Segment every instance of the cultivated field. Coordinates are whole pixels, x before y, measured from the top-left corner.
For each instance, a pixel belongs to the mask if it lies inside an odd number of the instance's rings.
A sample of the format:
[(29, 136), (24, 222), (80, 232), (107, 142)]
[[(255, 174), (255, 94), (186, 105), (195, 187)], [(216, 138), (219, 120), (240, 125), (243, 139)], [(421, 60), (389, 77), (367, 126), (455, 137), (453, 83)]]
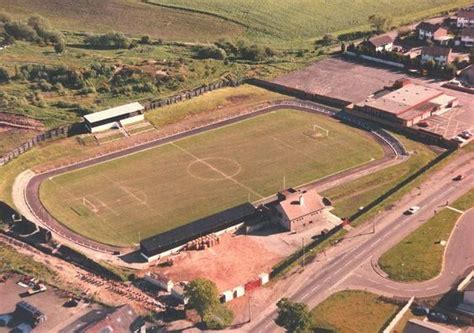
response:
[(394, 16), (394, 24), (409, 22), (457, 7), (470, 4), (471, 0), (419, 0), (415, 1), (369, 0), (358, 1), (334, 0), (286, 0), (236, 0), (232, 1), (222, 0), (145, 0), (114, 0), (102, 1), (80, 0), (44, 0), (40, 1), (30, 0), (0, 0), (0, 7), (16, 17), (25, 17), (35, 13), (45, 16), (57, 27), (66, 30), (93, 32), (123, 31), (128, 34), (139, 36), (147, 34), (153, 37), (168, 40), (211, 42), (223, 37), (235, 38), (242, 37), (252, 39), (265, 39), (271, 42), (304, 40), (319, 37), (326, 33), (369, 29), (367, 18), (373, 14)]
[[(105, 243), (120, 245), (136, 243), (142, 238), (177, 227), (194, 220), (247, 201), (254, 201), (273, 194), (282, 188), (284, 179), (286, 186), (296, 186), (383, 156), (382, 148), (359, 130), (344, 126), (333, 120), (324, 116), (289, 110), (284, 110), (256, 117), (242, 122), (168, 144), (140, 153), (85, 169), (62, 175), (45, 182), (40, 189), (41, 200), (52, 214), (70, 228), (79, 233)], [(325, 136), (325, 130), (329, 130), (329, 137)]]
[(325, 0), (261, 0), (257, 1), (241, 0), (230, 1), (226, 0), (147, 0), (149, 2), (181, 8), (191, 11), (204, 12), (241, 23), (248, 27), (248, 34), (287, 40), (291, 39), (310, 38), (321, 36), (325, 33), (359, 29), (368, 27), (368, 17), (373, 14), (393, 16), (396, 23), (410, 22), (422, 16), (432, 15), (443, 10), (451, 9), (457, 6), (470, 4), (470, 1), (462, 0), (419, 0), (415, 1), (405, 0), (394, 1), (390, 0), (369, 0), (359, 1), (333, 0), (329, 1)]

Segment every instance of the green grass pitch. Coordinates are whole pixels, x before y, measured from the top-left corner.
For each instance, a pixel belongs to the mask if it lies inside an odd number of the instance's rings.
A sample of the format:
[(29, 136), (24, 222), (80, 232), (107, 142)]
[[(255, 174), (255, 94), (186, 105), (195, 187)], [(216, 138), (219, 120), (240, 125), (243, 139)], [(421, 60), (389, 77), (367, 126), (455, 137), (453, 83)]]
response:
[[(40, 198), (48, 210), (60, 221), (74, 231), (101, 242), (116, 245), (131, 245), (146, 237), (171, 229), (250, 200), (255, 201), (271, 195), (282, 189), (284, 177), (288, 186), (295, 186), (383, 157), (382, 147), (361, 131), (341, 124), (327, 117), (293, 110), (280, 110), (164, 145), (142, 152), (87, 168), (57, 176), (43, 183), (40, 189)], [(328, 137), (323, 129), (330, 131)]]

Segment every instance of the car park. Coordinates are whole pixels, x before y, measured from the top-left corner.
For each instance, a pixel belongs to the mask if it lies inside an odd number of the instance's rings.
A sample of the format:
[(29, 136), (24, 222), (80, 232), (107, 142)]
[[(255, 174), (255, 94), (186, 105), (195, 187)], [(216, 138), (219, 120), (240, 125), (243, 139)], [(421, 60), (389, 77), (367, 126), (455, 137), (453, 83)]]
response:
[(440, 312), (430, 311), (428, 315), (428, 319), (431, 321), (435, 322), (439, 322), (443, 323), (448, 321), (448, 317), (444, 314)]
[(410, 215), (417, 213), (421, 208), (422, 207), (417, 206), (414, 206), (410, 207), (406, 212), (405, 210), (405, 214)]

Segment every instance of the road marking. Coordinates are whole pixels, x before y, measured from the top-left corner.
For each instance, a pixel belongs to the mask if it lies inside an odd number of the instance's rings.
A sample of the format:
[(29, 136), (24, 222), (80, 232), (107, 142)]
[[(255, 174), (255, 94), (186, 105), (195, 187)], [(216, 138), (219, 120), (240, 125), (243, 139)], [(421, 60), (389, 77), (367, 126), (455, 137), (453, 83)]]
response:
[(368, 281), (369, 281), (375, 284), (378, 284), (378, 282), (374, 280), (369, 278)]
[(451, 206), (449, 206), (445, 207), (453, 211), (457, 212), (461, 214), (464, 214), (464, 211), (458, 209)]
[(316, 289), (319, 287), (319, 284), (316, 284), (310, 291), (310, 293), (313, 293), (315, 290)]
[(437, 286), (431, 286), (433, 287), (426, 288), (426, 290), (430, 290), (435, 289), (439, 286), (435, 285)]

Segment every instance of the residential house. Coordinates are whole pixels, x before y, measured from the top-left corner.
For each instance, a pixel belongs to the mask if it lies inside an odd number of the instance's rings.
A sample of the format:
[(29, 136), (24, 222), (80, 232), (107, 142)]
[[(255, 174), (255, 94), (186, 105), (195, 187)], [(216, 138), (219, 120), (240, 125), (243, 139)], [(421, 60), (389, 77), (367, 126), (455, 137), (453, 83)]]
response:
[(93, 321), (85, 327), (78, 330), (79, 332), (88, 333), (121, 332), (145, 332), (145, 324), (142, 318), (138, 317), (135, 311), (129, 305), (125, 305), (116, 309), (111, 313), (102, 318), (97, 321)]
[(421, 22), (416, 28), (418, 39), (423, 40), (432, 40), (440, 43), (445, 40), (448, 36), (448, 30), (442, 27), (438, 24), (434, 24), (427, 22)]
[(452, 62), (452, 52), (451, 48), (442, 47), (436, 46), (431, 47), (423, 47), (421, 53), (421, 63), (424, 64), (430, 61), (434, 61), (437, 65), (444, 66)]
[(377, 52), (386, 51), (391, 51), (393, 48), (393, 44), (394, 40), (391, 36), (387, 35), (380, 35), (371, 38), (366, 41), (365, 44), (367, 47), (373, 51)]
[(459, 28), (474, 27), (474, 10), (460, 10), (457, 15), (456, 26)]
[(462, 29), (460, 36), (460, 44), (466, 47), (474, 47), (474, 27), (472, 28), (466, 28)]

